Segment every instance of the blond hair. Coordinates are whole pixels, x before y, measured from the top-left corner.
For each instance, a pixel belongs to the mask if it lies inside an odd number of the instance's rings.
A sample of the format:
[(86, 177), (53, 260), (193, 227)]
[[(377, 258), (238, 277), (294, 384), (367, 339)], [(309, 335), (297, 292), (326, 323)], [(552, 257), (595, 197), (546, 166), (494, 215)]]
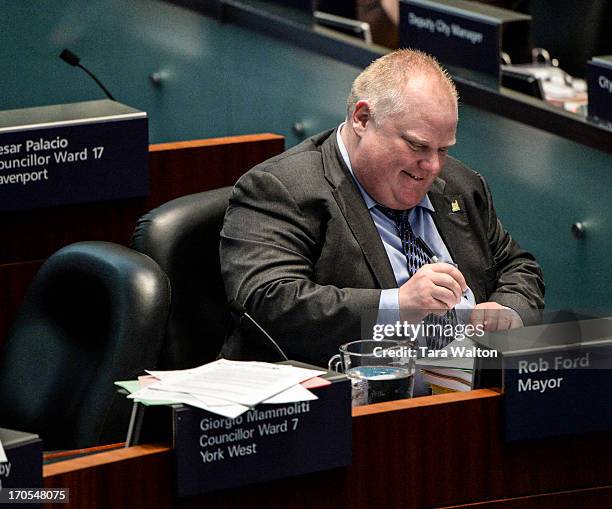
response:
[(432, 79), (437, 80), (447, 91), (450, 97), (457, 101), (458, 95), (456, 88), (449, 74), (434, 57), (418, 50), (406, 49), (401, 49), (387, 54), (371, 63), (353, 82), (350, 93), (347, 99), (347, 120), (352, 116), (356, 103), (361, 100), (367, 100), (370, 106), (372, 118), (381, 120), (388, 116), (399, 113), (405, 108), (406, 102), (405, 86), (411, 77), (426, 75)]

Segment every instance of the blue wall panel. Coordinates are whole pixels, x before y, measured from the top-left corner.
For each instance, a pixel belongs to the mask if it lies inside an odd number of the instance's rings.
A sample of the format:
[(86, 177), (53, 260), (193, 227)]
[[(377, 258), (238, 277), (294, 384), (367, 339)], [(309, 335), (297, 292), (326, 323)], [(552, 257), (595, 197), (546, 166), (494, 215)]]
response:
[[(4, 49), (0, 54), (0, 65), (10, 72), (0, 83), (1, 110), (102, 98), (102, 92), (83, 72), (64, 63), (57, 57), (65, 46), (80, 56), (83, 64), (95, 73), (119, 101), (148, 112), (150, 119), (150, 138), (153, 143), (176, 140), (270, 131), (288, 136), (288, 144), (299, 142), (290, 129), (295, 122), (305, 122), (308, 133), (313, 133), (337, 122), (343, 116), (345, 95), (359, 69), (335, 62), (230, 24), (221, 24), (216, 20), (164, 2), (149, 0), (118, 1), (114, 0), (66, 1), (11, 1), (4, 10), (0, 41)], [(161, 72), (165, 79), (160, 87), (156, 87), (148, 80), (152, 72)]]
[[(494, 194), (499, 215), (505, 225), (518, 239), (523, 246), (534, 253), (544, 268), (547, 287), (547, 306), (611, 310), (612, 262), (612, 156), (526, 125), (470, 107), (465, 106), (461, 108), (457, 147), (453, 150), (453, 154), (486, 176)], [(576, 240), (571, 233), (571, 225), (578, 221), (585, 225), (585, 238)]]
[[(344, 115), (344, 100), (359, 69), (296, 47), (290, 44), (156, 0), (39, 0), (9, 0), (3, 3), (0, 62), (4, 72), (0, 84), (0, 110), (101, 98), (101, 92), (82, 72), (63, 63), (57, 56), (64, 47), (70, 47), (98, 76), (120, 101), (149, 113), (151, 143), (270, 131), (285, 135), (289, 147), (300, 140), (290, 129), (295, 122), (302, 122), (308, 135), (338, 124)], [(612, 156), (525, 125), (470, 107), (462, 106), (457, 146), (451, 153), (487, 177), (493, 190), (499, 215), (522, 245), (536, 254), (544, 269), (547, 282), (547, 304), (552, 307), (611, 308), (610, 288), (612, 284), (611, 254)], [(572, 222), (584, 221), (588, 232), (583, 240), (575, 240), (569, 232)], [(158, 71), (166, 77), (159, 88), (150, 83), (149, 74)]]

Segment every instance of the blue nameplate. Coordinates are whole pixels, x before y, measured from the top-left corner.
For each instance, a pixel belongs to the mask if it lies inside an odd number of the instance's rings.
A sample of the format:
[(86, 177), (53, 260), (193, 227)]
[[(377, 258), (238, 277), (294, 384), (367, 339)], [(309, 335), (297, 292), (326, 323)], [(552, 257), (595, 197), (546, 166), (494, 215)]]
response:
[(0, 211), (8, 211), (145, 196), (149, 193), (148, 165), (148, 130), (146, 113), (109, 100), (78, 103), (0, 112)]
[(262, 404), (235, 419), (227, 419), (203, 410), (185, 406), (173, 407), (174, 442), (178, 496), (189, 496), (211, 491), (293, 476), (350, 465), (352, 458), (351, 384), (345, 379), (312, 391), (320, 398), (313, 401), (279, 405)]
[(588, 104), (588, 112), (589, 116), (609, 121), (612, 121), (612, 55), (595, 57), (587, 63)]
[(612, 430), (612, 338), (612, 319), (591, 319), (539, 325), (490, 334), (476, 340), (482, 345), (498, 351), (498, 359), (481, 359), (476, 364), (476, 387), (501, 386), (503, 391), (503, 404), (506, 439), (511, 441), (533, 439), (554, 436)]
[[(0, 440), (3, 445), (8, 461), (0, 464), (0, 506), (4, 503), (9, 503), (11, 499), (6, 496), (6, 489), (11, 488), (42, 488), (42, 441), (37, 435), (0, 428)], [(39, 503), (20, 503), (19, 507), (40, 507)]]
[(493, 76), (499, 80), (501, 50), (506, 51), (511, 56), (513, 63), (520, 63), (528, 60), (528, 36), (530, 16), (482, 4), (460, 0), (400, 0), (400, 47), (408, 47), (421, 50), (431, 54), (446, 64)]
[(504, 358), (504, 391), (505, 435), (508, 440), (522, 440), (569, 434), (612, 430), (612, 397), (610, 390), (612, 383), (612, 345), (575, 348), (524, 355), (509, 355)]

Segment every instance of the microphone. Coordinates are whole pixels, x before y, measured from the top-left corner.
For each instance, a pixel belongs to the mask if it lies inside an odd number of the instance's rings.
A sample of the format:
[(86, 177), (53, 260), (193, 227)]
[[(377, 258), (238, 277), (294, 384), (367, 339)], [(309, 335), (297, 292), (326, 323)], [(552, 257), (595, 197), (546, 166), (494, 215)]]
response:
[(115, 101), (114, 97), (110, 93), (97, 77), (80, 63), (80, 58), (69, 50), (68, 49), (64, 49), (59, 56), (63, 60), (70, 65), (81, 68), (84, 71), (94, 80), (103, 91), (109, 99)]
[(250, 322), (259, 330), (274, 347), (281, 356), (283, 360), (289, 360), (283, 351), (276, 342), (256, 320), (248, 314), (247, 310), (233, 298), (228, 304), (231, 311), (241, 317), (245, 317)]

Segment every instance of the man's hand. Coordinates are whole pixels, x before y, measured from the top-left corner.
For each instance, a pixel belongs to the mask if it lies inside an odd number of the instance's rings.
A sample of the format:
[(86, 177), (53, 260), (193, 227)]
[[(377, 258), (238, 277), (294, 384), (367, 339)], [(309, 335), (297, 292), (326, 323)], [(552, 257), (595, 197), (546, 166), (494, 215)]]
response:
[(498, 330), (504, 330), (523, 327), (523, 322), (517, 312), (511, 309), (494, 302), (485, 302), (476, 305), (473, 310), (470, 316), (470, 321), (474, 326), (479, 325), (483, 326), (484, 330), (488, 332), (492, 332)]
[(399, 302), (400, 310), (409, 314), (411, 319), (419, 319), (430, 313), (441, 315), (451, 309), (460, 302), (463, 292), (468, 288), (464, 277), (459, 270), (452, 265), (445, 263), (425, 264), (405, 283), (399, 288)]

